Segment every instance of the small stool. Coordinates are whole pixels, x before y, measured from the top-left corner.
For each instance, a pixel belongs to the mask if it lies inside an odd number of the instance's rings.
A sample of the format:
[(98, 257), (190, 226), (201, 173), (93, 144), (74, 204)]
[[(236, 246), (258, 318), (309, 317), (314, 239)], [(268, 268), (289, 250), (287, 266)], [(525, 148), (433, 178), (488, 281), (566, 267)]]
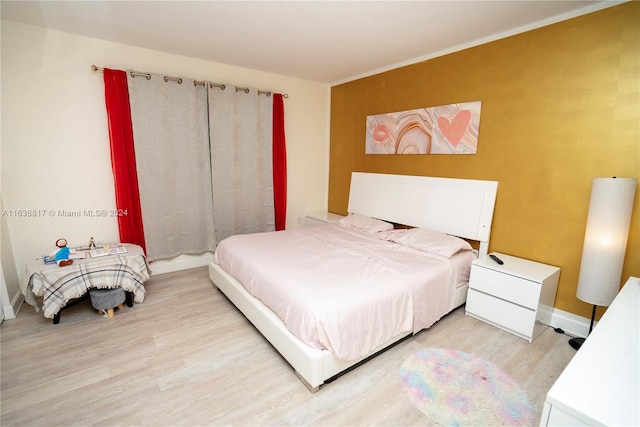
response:
[(123, 308), (123, 304), (126, 298), (126, 292), (120, 287), (116, 288), (96, 289), (90, 289), (90, 296), (93, 307), (99, 311), (107, 312), (108, 318), (114, 318), (114, 307), (118, 307), (121, 311)]

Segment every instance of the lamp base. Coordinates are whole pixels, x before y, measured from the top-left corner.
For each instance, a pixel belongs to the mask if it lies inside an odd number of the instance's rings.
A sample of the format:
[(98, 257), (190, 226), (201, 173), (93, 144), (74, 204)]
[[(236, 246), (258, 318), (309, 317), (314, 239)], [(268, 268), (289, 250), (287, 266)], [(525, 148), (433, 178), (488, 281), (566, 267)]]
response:
[(570, 346), (576, 350), (579, 350), (582, 345), (585, 341), (585, 338), (571, 338), (569, 341)]
[[(586, 338), (582, 338), (574, 337), (569, 340), (569, 345), (576, 350), (579, 350), (580, 348), (583, 344)], [(589, 330), (589, 334), (592, 332), (595, 319), (597, 306), (593, 304), (593, 307), (590, 325)]]

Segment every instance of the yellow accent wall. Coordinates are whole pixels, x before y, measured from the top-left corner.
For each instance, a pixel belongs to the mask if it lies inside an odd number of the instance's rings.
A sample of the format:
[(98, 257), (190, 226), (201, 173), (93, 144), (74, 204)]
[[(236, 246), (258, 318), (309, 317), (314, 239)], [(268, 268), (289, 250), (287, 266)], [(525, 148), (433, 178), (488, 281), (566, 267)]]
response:
[[(351, 171), (494, 180), (499, 182), (490, 246), (491, 250), (562, 267), (555, 308), (590, 318), (592, 306), (577, 299), (576, 292), (592, 178), (614, 176), (640, 178), (640, 2), (630, 2), (476, 47), (332, 87), (331, 97), (329, 211), (346, 214)], [(476, 155), (365, 155), (365, 121), (369, 115), (469, 101), (482, 101), (478, 148)], [(621, 283), (631, 276), (640, 276), (640, 196), (637, 190), (631, 228)], [(599, 308), (598, 318), (605, 309)]]

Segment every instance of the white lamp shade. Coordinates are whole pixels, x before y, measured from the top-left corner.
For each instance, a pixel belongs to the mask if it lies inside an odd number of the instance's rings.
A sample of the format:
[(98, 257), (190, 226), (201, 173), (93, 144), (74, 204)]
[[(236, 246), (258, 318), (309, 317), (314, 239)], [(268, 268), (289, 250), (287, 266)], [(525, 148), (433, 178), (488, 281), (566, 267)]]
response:
[(581, 300), (594, 305), (603, 306), (609, 306), (619, 291), (620, 284), (637, 182), (635, 178), (595, 178), (593, 181), (579, 277), (578, 284), (577, 297)]

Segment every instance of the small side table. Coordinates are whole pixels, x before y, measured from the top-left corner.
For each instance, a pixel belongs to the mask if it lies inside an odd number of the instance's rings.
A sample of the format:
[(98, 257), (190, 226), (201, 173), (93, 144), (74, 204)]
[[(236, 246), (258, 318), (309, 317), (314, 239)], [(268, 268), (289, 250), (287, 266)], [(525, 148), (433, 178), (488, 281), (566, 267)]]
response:
[(499, 253), (493, 253), (503, 261), (504, 265), (499, 265), (487, 255), (472, 262), (466, 306), (466, 314), (509, 332), (530, 342), (534, 340), (545, 328), (550, 323), (560, 274), (560, 268)]
[[(74, 263), (68, 266), (60, 267), (55, 264), (45, 265), (41, 259), (27, 264), (21, 284), (21, 289), (25, 297), (25, 301), (38, 311), (42, 308), (44, 316), (53, 319), (54, 324), (59, 323), (61, 311), (88, 297), (89, 289), (96, 289), (120, 287), (126, 291), (128, 306), (132, 307), (131, 296), (136, 303), (142, 303), (146, 293), (143, 283), (151, 277), (144, 252), (140, 246), (128, 244), (123, 244), (128, 252), (94, 258), (74, 259)], [(42, 307), (36, 297), (42, 296)]]
[(344, 216), (329, 212), (318, 212), (305, 216), (305, 227), (315, 226), (317, 225), (336, 222), (345, 217)]

